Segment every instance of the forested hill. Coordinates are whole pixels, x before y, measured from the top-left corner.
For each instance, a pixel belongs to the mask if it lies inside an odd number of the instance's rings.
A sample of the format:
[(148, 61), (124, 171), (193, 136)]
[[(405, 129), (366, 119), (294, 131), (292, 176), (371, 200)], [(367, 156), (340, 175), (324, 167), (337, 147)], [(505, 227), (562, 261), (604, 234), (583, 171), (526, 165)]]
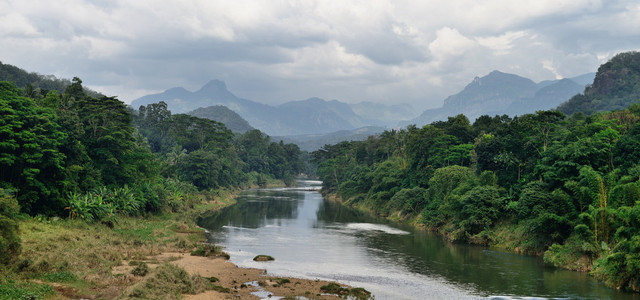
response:
[[(33, 97), (44, 96), (50, 91), (55, 91), (59, 93), (63, 93), (67, 87), (72, 84), (71, 80), (65, 79), (59, 79), (52, 75), (43, 75), (32, 72), (28, 72), (18, 67), (0, 62), (0, 81), (5, 81), (12, 82), (20, 88), (23, 88), (26, 94)], [(85, 88), (84, 92), (93, 97), (99, 97), (104, 95), (90, 89)]]
[(558, 110), (569, 115), (577, 112), (581, 112), (588, 115), (599, 112), (624, 109), (634, 102), (640, 100), (640, 52), (634, 51), (618, 54), (606, 63), (600, 66), (592, 85), (588, 86), (583, 93), (575, 96), (558, 107)]
[(226, 107), (221, 105), (217, 105), (204, 108), (199, 108), (188, 113), (190, 115), (195, 116), (200, 118), (204, 118), (217, 121), (223, 123), (226, 127), (235, 132), (243, 133), (254, 129), (248, 122), (239, 115), (233, 111)]

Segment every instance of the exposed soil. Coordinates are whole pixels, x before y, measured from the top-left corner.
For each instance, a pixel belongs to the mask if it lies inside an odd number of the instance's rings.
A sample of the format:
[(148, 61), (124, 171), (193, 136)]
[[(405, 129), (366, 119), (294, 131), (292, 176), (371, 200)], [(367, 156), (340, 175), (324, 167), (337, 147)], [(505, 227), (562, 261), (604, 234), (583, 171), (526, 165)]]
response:
[[(323, 295), (320, 289), (321, 286), (326, 285), (331, 282), (316, 280), (310, 280), (291, 278), (272, 277), (267, 275), (264, 269), (240, 268), (220, 257), (210, 258), (191, 255), (187, 253), (180, 253), (172, 252), (163, 254), (150, 258), (159, 262), (169, 261), (182, 268), (190, 274), (205, 277), (215, 277), (220, 280), (214, 284), (230, 289), (229, 293), (210, 291), (195, 295), (185, 295), (184, 299), (261, 299), (252, 292), (260, 292), (261, 297), (267, 297), (265, 290), (276, 296), (303, 296), (315, 299), (340, 299), (334, 295)], [(117, 271), (130, 271), (128, 266), (121, 266)]]

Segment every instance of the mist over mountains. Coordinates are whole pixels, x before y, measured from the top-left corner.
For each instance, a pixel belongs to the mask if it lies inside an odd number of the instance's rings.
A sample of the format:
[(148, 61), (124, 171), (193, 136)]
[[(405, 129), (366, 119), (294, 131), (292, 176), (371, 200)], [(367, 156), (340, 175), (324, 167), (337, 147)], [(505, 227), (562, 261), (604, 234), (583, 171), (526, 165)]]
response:
[[(397, 128), (412, 124), (420, 126), (463, 113), (471, 120), (483, 115), (520, 115), (541, 110), (552, 109), (584, 90), (585, 86), (593, 81), (595, 73), (559, 80), (548, 80), (536, 83), (527, 78), (494, 70), (485, 76), (475, 78), (460, 92), (445, 99), (442, 107), (428, 110), (417, 116), (418, 112), (407, 104), (388, 105), (369, 102), (349, 104), (335, 100), (329, 101), (317, 98), (288, 102), (274, 106), (238, 97), (228, 90), (224, 82), (217, 80), (210, 81), (200, 89), (192, 92), (180, 87), (171, 88), (161, 93), (144, 96), (133, 101), (131, 105), (136, 108), (142, 105), (164, 101), (172, 112), (189, 114), (216, 119), (211, 111), (203, 114), (203, 110), (211, 110), (211, 106), (223, 106), (238, 114), (241, 118), (247, 121), (250, 126), (242, 125), (240, 131), (247, 131), (252, 126), (272, 136), (317, 136), (340, 132), (334, 136), (349, 136), (360, 137), (356, 130), (368, 126), (381, 132), (386, 128)], [(236, 126), (243, 121), (235, 120)], [(352, 130), (353, 135), (346, 134)], [(224, 111), (225, 116), (231, 115)], [(218, 117), (218, 121), (225, 122)]]
[(538, 110), (546, 110), (555, 108), (573, 96), (583, 91), (586, 85), (592, 83), (596, 73), (590, 73), (567, 79), (543, 81), (537, 84), (531, 80), (517, 75), (505, 73), (498, 71), (494, 71), (483, 77), (477, 77), (460, 92), (445, 99), (442, 107), (425, 111), (419, 116), (407, 122), (399, 122), (403, 126), (414, 124), (421, 126), (436, 121), (445, 120), (450, 116), (454, 116), (462, 113), (472, 121), (482, 115), (520, 115), (534, 112)]
[(380, 104), (362, 103), (353, 106), (361, 114), (357, 114), (349, 104), (335, 100), (328, 101), (320, 98), (311, 98), (304, 100), (288, 102), (280, 105), (274, 106), (263, 104), (250, 100), (237, 97), (228, 90), (224, 82), (217, 80), (212, 80), (197, 91), (192, 92), (180, 87), (172, 88), (161, 93), (144, 96), (133, 101), (131, 106), (135, 108), (140, 106), (163, 101), (168, 104), (168, 109), (175, 113), (189, 113), (198, 109), (218, 105), (224, 106), (235, 112), (247, 121), (254, 127), (272, 136), (284, 136), (314, 134), (324, 134), (344, 130), (352, 130), (371, 125), (386, 127), (395, 126), (399, 120), (413, 118), (417, 113), (408, 105), (398, 105), (388, 106)]

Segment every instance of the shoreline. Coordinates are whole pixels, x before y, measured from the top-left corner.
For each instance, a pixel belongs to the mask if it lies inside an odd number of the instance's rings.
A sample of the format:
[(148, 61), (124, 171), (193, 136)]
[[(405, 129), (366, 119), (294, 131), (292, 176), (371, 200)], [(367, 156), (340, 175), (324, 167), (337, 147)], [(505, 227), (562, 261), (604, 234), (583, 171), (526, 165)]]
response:
[(336, 295), (324, 294), (320, 287), (333, 283), (329, 281), (302, 279), (298, 278), (269, 276), (265, 269), (245, 268), (240, 267), (221, 257), (207, 257), (193, 256), (188, 253), (172, 252), (165, 252), (155, 257), (159, 262), (166, 261), (183, 269), (189, 274), (209, 278), (218, 278), (216, 285), (229, 289), (229, 292), (222, 292), (218, 290), (208, 290), (195, 294), (182, 294), (183, 298), (192, 300), (205, 299), (258, 299), (270, 297), (294, 297), (298, 296), (311, 297), (315, 299), (341, 299)]
[[(97, 222), (89, 223), (82, 220), (30, 217), (19, 220), (23, 251), (12, 268), (0, 269), (0, 296), (5, 290), (19, 298), (48, 299), (119, 299), (142, 298), (191, 299), (248, 299), (266, 298), (270, 295), (278, 297), (293, 297), (300, 296), (316, 299), (339, 299), (337, 295), (328, 295), (320, 288), (333, 282), (328, 281), (274, 277), (259, 269), (240, 268), (223, 258), (224, 254), (215, 246), (206, 246), (205, 230), (197, 226), (196, 221), (204, 212), (215, 211), (234, 204), (237, 191), (219, 190), (215, 195), (184, 211), (164, 213), (140, 217), (122, 217), (111, 226)], [(195, 256), (203, 248), (216, 250), (205, 254), (218, 257)], [(162, 280), (185, 283), (180, 285), (164, 284)], [(143, 275), (134, 272), (137, 267), (144, 267)], [(338, 286), (350, 288), (346, 284)]]

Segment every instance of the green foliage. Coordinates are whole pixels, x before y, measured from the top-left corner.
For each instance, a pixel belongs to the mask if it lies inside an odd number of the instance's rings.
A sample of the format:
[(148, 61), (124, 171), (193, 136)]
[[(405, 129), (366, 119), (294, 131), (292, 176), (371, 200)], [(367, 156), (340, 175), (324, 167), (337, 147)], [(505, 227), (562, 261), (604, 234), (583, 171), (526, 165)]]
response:
[[(489, 186), (478, 186), (468, 191), (461, 197), (460, 202), (461, 209), (455, 218), (459, 219), (460, 229), (468, 236), (474, 235), (486, 229), (489, 229), (499, 219), (500, 215), (503, 211), (504, 206), (504, 202), (503, 192), (497, 188)], [(466, 239), (461, 236), (460, 239)]]
[(63, 172), (65, 155), (60, 153), (59, 149), (67, 135), (60, 130), (60, 126), (56, 122), (56, 116), (51, 109), (37, 106), (33, 100), (28, 98), (19, 96), (20, 92), (13, 84), (0, 81), (0, 187), (12, 187), (19, 190), (18, 199), (23, 211), (30, 212), (50, 213), (50, 210), (60, 209), (60, 187), (64, 178)]
[(17, 282), (13, 280), (2, 278), (4, 279), (0, 279), (0, 299), (45, 299), (56, 294), (55, 289), (51, 286), (46, 284), (42, 284), (30, 282)]
[(389, 213), (398, 212), (403, 215), (417, 215), (422, 211), (426, 204), (425, 195), (427, 191), (423, 188), (419, 187), (415, 187), (410, 189), (403, 189), (394, 194), (391, 198), (386, 207), (386, 211), (389, 215)]
[(8, 192), (0, 188), (0, 264), (8, 264), (14, 260), (21, 251), (21, 241), (19, 235), (19, 228), (16, 218), (19, 212), (19, 206), (14, 196), (9, 194)]
[(45, 273), (41, 275), (42, 279), (48, 282), (69, 283), (78, 281), (78, 279), (76, 275), (68, 271), (59, 271), (57, 272)]
[(321, 286), (320, 289), (322, 292), (330, 294), (343, 295), (348, 295), (349, 293), (349, 289), (341, 287), (339, 284), (335, 283), (329, 283), (329, 284)]
[(268, 178), (275, 178), (283, 181), (288, 185), (294, 185), (297, 174), (305, 169), (300, 150), (296, 145), (271, 142), (269, 137), (257, 130), (251, 130), (233, 139), (233, 134), (221, 123), (215, 121), (182, 114), (172, 115), (164, 102), (141, 106), (134, 119), (137, 129), (146, 139), (152, 152), (162, 159), (160, 170), (163, 176), (175, 178), (192, 183), (202, 190), (223, 187), (232, 187), (255, 184), (260, 185), (266, 184)]
[(254, 261), (272, 261), (276, 259), (271, 256), (267, 255), (258, 255), (253, 258)]

